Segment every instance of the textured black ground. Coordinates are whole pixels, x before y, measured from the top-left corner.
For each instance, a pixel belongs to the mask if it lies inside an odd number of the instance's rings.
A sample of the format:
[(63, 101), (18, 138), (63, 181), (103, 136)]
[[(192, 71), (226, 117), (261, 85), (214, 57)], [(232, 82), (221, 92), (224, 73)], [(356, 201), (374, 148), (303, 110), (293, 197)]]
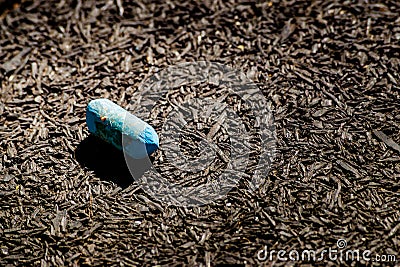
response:
[[(2, 4), (7, 10), (0, 18), (0, 61), (1, 65), (0, 126), (0, 265), (166, 265), (215, 266), (221, 264), (272, 264), (257, 260), (257, 253), (265, 244), (270, 249), (314, 249), (335, 248), (337, 239), (346, 239), (350, 249), (372, 250), (374, 254), (394, 254), (400, 257), (400, 75), (400, 22), (398, 1), (382, 1), (378, 4), (364, 1), (271, 1), (256, 3), (246, 1), (160, 2), (140, 1), (64, 1), (24, 1), (19, 5)], [(242, 70), (258, 84), (273, 107), (277, 130), (277, 155), (266, 182), (257, 192), (250, 194), (244, 188), (234, 189), (224, 200), (199, 208), (167, 207), (150, 199), (129, 176), (122, 154), (88, 135), (85, 123), (85, 107), (90, 99), (105, 97), (125, 106), (141, 81), (157, 70), (175, 63), (201, 60), (220, 62)], [(319, 262), (321, 266), (338, 265), (338, 262)], [(277, 266), (289, 263), (276, 261)]]

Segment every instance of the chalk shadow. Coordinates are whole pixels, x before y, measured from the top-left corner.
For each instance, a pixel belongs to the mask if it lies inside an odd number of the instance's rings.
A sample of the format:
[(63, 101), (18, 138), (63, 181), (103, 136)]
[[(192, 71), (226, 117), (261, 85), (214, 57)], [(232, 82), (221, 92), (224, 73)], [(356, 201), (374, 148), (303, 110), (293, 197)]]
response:
[(132, 174), (130, 171), (125, 160), (124, 153), (111, 145), (92, 135), (90, 135), (82, 141), (77, 147), (75, 151), (75, 159), (83, 166), (94, 172), (96, 176), (105, 181), (113, 182), (124, 189), (130, 186), (136, 179), (140, 179), (145, 172), (151, 168), (152, 164), (151, 159), (147, 158), (141, 159), (126, 158), (132, 169)]

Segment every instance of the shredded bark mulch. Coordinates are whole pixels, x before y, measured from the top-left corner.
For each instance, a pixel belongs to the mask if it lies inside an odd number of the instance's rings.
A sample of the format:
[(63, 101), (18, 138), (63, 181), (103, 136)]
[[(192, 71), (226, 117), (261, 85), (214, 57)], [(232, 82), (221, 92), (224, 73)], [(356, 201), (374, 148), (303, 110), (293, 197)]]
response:
[[(398, 1), (269, 1), (264, 2), (238, 1), (79, 1), (38, 1), (1, 1), (0, 36), (0, 266), (27, 265), (43, 266), (82, 265), (167, 265), (214, 266), (226, 264), (250, 265), (271, 264), (281, 265), (305, 263), (324, 266), (360, 264), (356, 261), (288, 262), (279, 260), (263, 261), (257, 255), (266, 245), (269, 251), (337, 248), (337, 240), (346, 239), (348, 249), (371, 250), (373, 255), (400, 255), (400, 22)], [(158, 70), (177, 63), (212, 60), (240, 70), (257, 83), (273, 109), (277, 138), (277, 153), (266, 181), (252, 194), (242, 185), (232, 190), (226, 197), (208, 205), (192, 208), (167, 206), (149, 197), (129, 173), (122, 152), (89, 135), (85, 122), (85, 107), (92, 98), (108, 98), (122, 106), (127, 106), (140, 83)], [(196, 152), (189, 140), (184, 141), (188, 151)], [(144, 164), (139, 163), (138, 176), (147, 170)], [(383, 265), (373, 261), (362, 264)]]

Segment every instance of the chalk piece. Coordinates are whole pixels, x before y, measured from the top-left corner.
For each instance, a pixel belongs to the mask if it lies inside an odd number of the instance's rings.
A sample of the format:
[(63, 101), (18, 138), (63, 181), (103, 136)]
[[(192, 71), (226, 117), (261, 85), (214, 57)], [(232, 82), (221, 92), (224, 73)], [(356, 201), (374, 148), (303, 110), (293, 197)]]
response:
[(157, 150), (159, 146), (159, 139), (157, 134), (154, 129), (150, 125), (111, 101), (107, 99), (97, 99), (91, 101), (88, 105), (86, 111), (86, 122), (90, 132), (105, 141), (128, 154), (131, 157), (137, 159), (143, 158)]

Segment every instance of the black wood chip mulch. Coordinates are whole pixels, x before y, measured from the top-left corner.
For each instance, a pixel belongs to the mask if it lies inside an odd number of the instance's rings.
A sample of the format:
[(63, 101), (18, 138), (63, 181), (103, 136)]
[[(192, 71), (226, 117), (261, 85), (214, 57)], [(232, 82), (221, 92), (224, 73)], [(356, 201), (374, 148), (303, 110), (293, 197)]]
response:
[[(399, 255), (400, 247), (400, 5), (398, 1), (268, 1), (259, 3), (248, 1), (83, 1), (79, 0), (0, 2), (3, 11), (0, 17), (0, 266), (98, 265), (164, 265), (215, 266), (224, 264), (255, 265), (265, 264), (356, 265), (356, 261), (293, 262), (260, 260), (256, 254), (267, 245), (269, 250), (318, 249), (336, 248), (337, 239), (346, 239), (348, 249), (371, 250), (373, 255)], [(256, 82), (273, 108), (277, 135), (277, 154), (265, 183), (252, 194), (240, 187), (233, 190), (224, 198), (214, 203), (196, 208), (168, 207), (150, 198), (130, 176), (122, 153), (90, 136), (85, 125), (85, 108), (90, 99), (104, 97), (125, 107), (142, 81), (157, 70), (177, 63), (202, 60), (219, 62), (243, 71)], [(372, 261), (361, 264), (383, 265)]]

